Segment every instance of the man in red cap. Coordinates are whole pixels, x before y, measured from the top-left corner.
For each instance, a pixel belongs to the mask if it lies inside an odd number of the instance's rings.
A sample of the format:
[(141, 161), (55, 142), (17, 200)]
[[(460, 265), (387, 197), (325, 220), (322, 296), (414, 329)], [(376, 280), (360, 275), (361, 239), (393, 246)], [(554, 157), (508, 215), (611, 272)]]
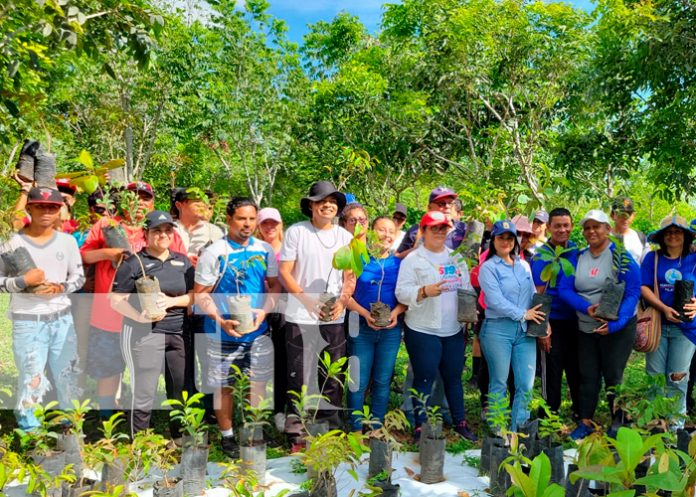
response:
[[(439, 211), (446, 215), (448, 219), (453, 220), (455, 216), (455, 201), (458, 196), (454, 191), (447, 187), (439, 186), (432, 190), (429, 196), (427, 211)], [(403, 259), (419, 244), (421, 236), (421, 232), (418, 225), (413, 225), (406, 233), (401, 244), (396, 251), (396, 256)], [(446, 242), (446, 246), (451, 249), (456, 249), (461, 243), (466, 233), (466, 224), (459, 221), (454, 221), (452, 226), (447, 235)]]
[[(137, 207), (133, 210), (135, 219), (130, 219), (131, 214), (125, 211), (123, 216), (103, 217), (92, 226), (80, 250), (84, 264), (95, 264), (95, 273), (94, 294), (91, 309), (90, 327), (87, 350), (86, 373), (97, 380), (97, 399), (103, 416), (108, 417), (115, 406), (115, 397), (120, 385), (120, 378), (125, 365), (120, 350), (120, 334), (123, 322), (123, 316), (111, 308), (108, 296), (117, 269), (124, 257), (142, 250), (146, 244), (142, 224), (148, 212), (154, 210), (154, 191), (148, 183), (139, 181), (127, 184), (126, 191), (136, 195), (131, 201), (137, 203)], [(109, 247), (104, 234), (106, 228), (121, 229), (127, 240), (128, 247)], [(175, 252), (186, 253), (179, 236), (175, 234), (170, 250)]]
[[(26, 194), (26, 209), (30, 217), (30, 223), (8, 241), (6, 255), (0, 261), (0, 291), (12, 293), (10, 313), (13, 324), (13, 353), (18, 372), (18, 407), (16, 414), (19, 427), (26, 431), (39, 427), (40, 423), (34, 415), (34, 407), (42, 402), (44, 394), (52, 387), (44, 372), (47, 363), (55, 380), (55, 388), (62, 408), (70, 407), (72, 399), (79, 399), (79, 390), (76, 384), (79, 371), (75, 334), (68, 295), (81, 287), (84, 282), (82, 264), (76, 242), (71, 236), (55, 231), (54, 227), (64, 201), (57, 189), (33, 187)], [(31, 269), (26, 268), (22, 262), (33, 262), (35, 267)], [(19, 251), (25, 251), (31, 259), (19, 257)]]

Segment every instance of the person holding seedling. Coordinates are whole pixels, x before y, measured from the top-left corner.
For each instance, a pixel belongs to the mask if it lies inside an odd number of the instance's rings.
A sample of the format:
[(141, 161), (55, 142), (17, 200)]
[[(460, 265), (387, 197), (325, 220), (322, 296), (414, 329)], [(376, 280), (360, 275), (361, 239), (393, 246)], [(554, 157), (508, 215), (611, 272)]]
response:
[(14, 358), (18, 373), (18, 408), (15, 412), (19, 428), (27, 432), (41, 425), (34, 413), (35, 407), (42, 402), (45, 393), (52, 388), (45, 374), (46, 365), (50, 368), (61, 407), (66, 409), (80, 394), (76, 384), (80, 370), (69, 294), (81, 288), (84, 282), (82, 263), (75, 239), (69, 235), (55, 231), (55, 227), (64, 200), (55, 188), (33, 187), (27, 194), (26, 209), (31, 218), (30, 223), (6, 243), (0, 262), (0, 292), (12, 293), (9, 312), (12, 323), (12, 345)]
[[(112, 308), (108, 297), (117, 268), (128, 254), (137, 253), (146, 246), (143, 227), (146, 214), (154, 209), (154, 191), (148, 183), (139, 181), (128, 184), (125, 191), (117, 195), (112, 191), (101, 202), (106, 205), (104, 215), (91, 228), (80, 250), (84, 264), (95, 264), (94, 296), (92, 302), (87, 357), (85, 368), (86, 373), (97, 380), (97, 400), (103, 417), (109, 418), (116, 406), (115, 397), (120, 386), (121, 375), (125, 366), (120, 347), (120, 334), (123, 323), (123, 316)], [(170, 250), (185, 253), (179, 236), (175, 233)], [(115, 199), (119, 200), (121, 215), (113, 215)]]
[[(333, 362), (346, 356), (346, 342), (344, 330), (345, 308), (355, 287), (355, 278), (352, 272), (333, 269), (334, 254), (343, 247), (350, 244), (352, 237), (349, 232), (333, 223), (334, 219), (346, 207), (346, 197), (327, 181), (319, 181), (311, 186), (308, 195), (300, 200), (301, 211), (309, 220), (294, 224), (286, 231), (280, 258), (280, 276), (288, 295), (286, 315), (286, 331), (288, 366), (288, 391), (301, 392), (303, 385), (308, 385), (311, 394), (315, 394), (318, 389), (318, 354), (325, 348)], [(317, 419), (329, 422), (332, 428), (338, 428), (341, 422), (340, 417), (343, 395), (343, 390), (339, 381), (330, 379), (319, 393), (329, 399), (332, 409), (320, 409)], [(287, 418), (285, 428), (295, 452), (302, 447), (304, 431), (298, 413), (292, 413)]]
[(578, 405), (579, 424), (570, 436), (575, 440), (580, 440), (595, 431), (593, 421), (603, 378), (611, 413), (617, 423), (622, 412), (614, 409), (614, 395), (610, 389), (622, 383), (624, 370), (633, 347), (636, 329), (636, 310), (641, 290), (640, 269), (621, 241), (616, 238), (610, 238), (611, 227), (609, 217), (602, 210), (590, 210), (580, 222), (588, 247), (579, 252), (574, 274), (561, 279), (559, 289), (560, 297), (577, 312), (580, 333), (578, 337), (578, 352), (580, 368), (580, 381)]
[(239, 455), (239, 447), (234, 438), (232, 422), (233, 402), (232, 388), (238, 375), (234, 374), (236, 368), (251, 379), (250, 402), (256, 408), (266, 397), (266, 382), (273, 378), (273, 346), (269, 333), (266, 315), (274, 309), (275, 297), (282, 290), (278, 277), (278, 267), (272, 247), (267, 243), (253, 237), (257, 221), (257, 207), (250, 198), (234, 198), (226, 205), (228, 235), (215, 242), (203, 251), (196, 266), (195, 285), (196, 305), (204, 315), (204, 329), (208, 336), (207, 360), (208, 364), (207, 385), (214, 390), (215, 412), (222, 437), (221, 442), (222, 450), (229, 456), (236, 459)]
[[(661, 221), (660, 228), (647, 237), (650, 242), (660, 246), (657, 250), (646, 255), (641, 266), (642, 283), (641, 294), (645, 301), (661, 313), (661, 334), (658, 349), (646, 354), (646, 372), (651, 376), (664, 375), (669, 394), (680, 398), (679, 413), (685, 416), (687, 407), (686, 398), (690, 365), (696, 346), (690, 339), (696, 336), (696, 322), (685, 314), (685, 304), (689, 304), (694, 295), (694, 285), (696, 265), (696, 255), (689, 251), (696, 234), (681, 216), (668, 216)], [(684, 427), (684, 416), (670, 421), (674, 430)]]
[(542, 305), (531, 306), (535, 289), (530, 266), (520, 255), (520, 243), (515, 225), (512, 221), (502, 220), (494, 223), (491, 233), (492, 238), (488, 254), (479, 271), (479, 281), (484, 298), (486, 316), (479, 335), (482, 350), (488, 366), (490, 377), (488, 391), (489, 400), (506, 398), (508, 378), (511, 368), (514, 376), (514, 396), (511, 415), (511, 431), (515, 430), (529, 419), (529, 402), (533, 385), (536, 366), (536, 339), (526, 335), (528, 321), (539, 323), (544, 320), (545, 314), (539, 310)]
[[(161, 371), (164, 370), (167, 399), (180, 399), (184, 388), (186, 353), (183, 334), (186, 310), (193, 302), (194, 267), (186, 255), (170, 251), (174, 235), (174, 222), (170, 214), (163, 211), (152, 211), (146, 215), (144, 230), (146, 247), (139, 252), (128, 257), (120, 266), (115, 276), (110, 297), (112, 307), (125, 317), (121, 337), (121, 350), (132, 380), (132, 393), (129, 405), (131, 412), (131, 436), (149, 428), (151, 413)], [(155, 282), (159, 292), (146, 296), (142, 282)], [(178, 426), (171, 424), (171, 434), (174, 439), (179, 438)], [(145, 298), (157, 303), (154, 307), (149, 307)]]
[(569, 239), (573, 226), (571, 212), (564, 208), (555, 208), (547, 216), (547, 222), (550, 238), (538, 247), (531, 263), (531, 267), (537, 292), (552, 297), (549, 320), (552, 334), (547, 337), (537, 339), (541, 352), (540, 356), (542, 385), (542, 395), (552, 411), (558, 412), (560, 408), (563, 374), (565, 372), (574, 414), (578, 412), (579, 376), (579, 364), (577, 351), (578, 329), (576, 311), (560, 298), (558, 283), (566, 272), (571, 272), (576, 264), (577, 254), (577, 245)]
[(360, 418), (354, 411), (362, 411), (367, 387), (371, 380), (371, 413), (382, 422), (387, 411), (390, 389), (390, 385), (398, 350), (401, 342), (402, 327), (398, 317), (405, 311), (405, 306), (396, 300), (395, 289), (401, 260), (389, 252), (397, 232), (393, 219), (382, 215), (373, 221), (368, 239), (370, 260), (357, 280), (356, 288), (352, 298), (348, 301), (348, 309), (359, 314), (359, 329), (351, 332), (348, 337), (348, 346), (349, 356), (358, 358), (360, 369), (351, 372), (353, 381), (348, 393), (348, 410), (351, 415), (351, 430), (358, 431), (362, 426)]
[(421, 400), (431, 395), (433, 384), (439, 371), (442, 378), (455, 430), (460, 436), (475, 442), (476, 437), (466, 422), (461, 377), (464, 366), (465, 339), (462, 326), (457, 320), (457, 288), (472, 288), (466, 261), (451, 255), (452, 251), (446, 244), (447, 234), (452, 228), (452, 223), (447, 215), (439, 211), (430, 211), (422, 217), (419, 227), (422, 234), (423, 244), (415, 248), (401, 264), (396, 285), (396, 297), (401, 304), (408, 306), (405, 316), (405, 330), (404, 339), (414, 373), (413, 388), (416, 392), (413, 396), (415, 420), (415, 438), (420, 440), (420, 430), (425, 418), (425, 407)]

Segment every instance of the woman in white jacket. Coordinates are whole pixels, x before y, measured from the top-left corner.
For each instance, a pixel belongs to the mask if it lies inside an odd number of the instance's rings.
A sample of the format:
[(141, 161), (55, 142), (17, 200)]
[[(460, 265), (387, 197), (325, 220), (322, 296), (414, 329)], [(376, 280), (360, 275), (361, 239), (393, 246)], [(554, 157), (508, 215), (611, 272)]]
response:
[[(429, 396), (438, 371), (442, 378), (456, 432), (465, 438), (475, 441), (476, 437), (469, 428), (465, 416), (461, 377), (464, 365), (465, 338), (461, 326), (457, 320), (457, 288), (471, 288), (467, 263), (451, 255), (451, 250), (444, 245), (448, 231), (453, 225), (442, 212), (432, 211), (425, 214), (420, 222), (423, 244), (408, 255), (401, 265), (396, 286), (396, 298), (409, 309), (405, 312), (405, 342), (414, 373), (413, 388), (422, 396)], [(414, 398), (416, 427), (415, 436), (417, 441), (420, 437), (420, 428), (425, 416), (423, 407), (418, 399)]]

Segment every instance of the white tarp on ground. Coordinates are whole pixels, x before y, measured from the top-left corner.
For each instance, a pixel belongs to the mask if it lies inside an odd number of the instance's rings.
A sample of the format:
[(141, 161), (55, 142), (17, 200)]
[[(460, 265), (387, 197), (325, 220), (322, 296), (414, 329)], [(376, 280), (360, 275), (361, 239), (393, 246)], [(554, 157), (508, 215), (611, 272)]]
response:
[[(419, 457), (418, 453), (394, 453), (392, 481), (400, 485), (401, 497), (420, 497), (427, 496), (458, 497), (465, 496), (464, 491), (472, 497), (487, 495), (485, 490), (488, 486), (488, 477), (478, 477), (478, 470), (464, 464), (462, 455), (446, 454), (444, 472), (446, 481), (436, 484), (426, 485), (413, 478), (420, 473)], [(292, 472), (292, 462), (296, 457), (290, 456), (268, 460), (267, 467), (265, 493), (266, 497), (274, 496), (283, 489), (295, 490), (306, 478), (306, 474), (296, 474)], [(359, 490), (363, 488), (367, 477), (368, 463), (368, 456), (366, 455), (357, 470), (360, 480), (356, 482), (343, 466), (338, 468), (337, 475), (337, 488), (339, 497), (347, 497), (352, 489)], [(229, 491), (217, 485), (223, 467), (214, 463), (208, 463), (208, 473), (209, 488), (206, 494), (211, 497), (228, 497)], [(136, 491), (140, 497), (152, 497), (151, 481), (153, 477), (131, 486), (131, 490)], [(25, 496), (26, 485), (16, 485), (6, 489), (7, 497), (16, 497)], [(467, 455), (478, 457), (480, 450), (467, 451)]]

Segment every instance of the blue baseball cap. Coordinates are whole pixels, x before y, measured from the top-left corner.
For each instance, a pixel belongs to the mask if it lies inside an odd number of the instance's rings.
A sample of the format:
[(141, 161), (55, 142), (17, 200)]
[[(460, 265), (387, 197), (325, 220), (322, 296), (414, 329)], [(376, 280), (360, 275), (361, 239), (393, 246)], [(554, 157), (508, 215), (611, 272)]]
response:
[(491, 231), (491, 236), (494, 237), (499, 236), (505, 233), (510, 233), (514, 236), (517, 236), (517, 230), (514, 223), (509, 220), (501, 220), (495, 222)]

